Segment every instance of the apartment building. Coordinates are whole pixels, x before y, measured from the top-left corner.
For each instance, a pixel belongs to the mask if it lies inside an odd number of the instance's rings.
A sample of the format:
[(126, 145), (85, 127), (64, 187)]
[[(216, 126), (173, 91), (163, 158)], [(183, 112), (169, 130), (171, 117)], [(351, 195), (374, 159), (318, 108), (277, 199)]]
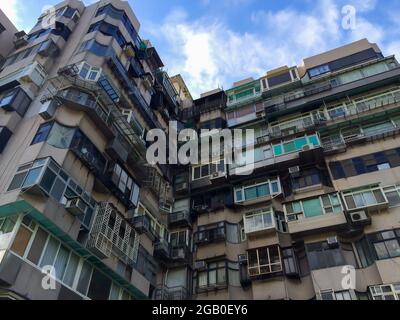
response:
[[(181, 77), (177, 75), (173, 81), (163, 69), (163, 62), (149, 40), (141, 39), (139, 35), (140, 25), (128, 2), (116, 0), (98, 2), (85, 7), (81, 1), (69, 0), (60, 3), (40, 16), (30, 32), (12, 30), (7, 20), (1, 22), (7, 31), (1, 31), (2, 50), (6, 50), (4, 37), (10, 40), (10, 52), (5, 52), (0, 77), (0, 297), (14, 299), (144, 299), (167, 296), (164, 286), (168, 268), (186, 267), (190, 258), (186, 245), (182, 247), (179, 236), (180, 216), (168, 216), (174, 204), (169, 171), (165, 166), (152, 166), (147, 163), (145, 134), (149, 129), (158, 128), (168, 130), (168, 121), (177, 117), (180, 106), (190, 104), (190, 95)], [(182, 290), (174, 294), (186, 299), (187, 293)]]
[[(301, 66), (282, 67), (269, 71), (261, 78), (238, 81), (230, 90), (215, 89), (194, 100), (180, 74), (170, 77), (164, 70), (164, 65), (151, 41), (139, 38), (140, 23), (126, 0), (104, 0), (86, 6), (79, 0), (66, 0), (41, 15), (30, 33), (18, 32), (0, 12), (3, 63), (0, 72), (0, 299), (157, 299), (161, 300), (212, 299), (304, 300), (315, 299), (400, 299), (400, 281), (400, 186), (400, 146), (397, 138), (400, 122), (400, 66), (393, 56), (385, 57), (378, 47), (365, 39), (304, 60)], [(248, 175), (241, 174), (247, 157), (244, 151), (243, 162), (228, 164), (222, 152), (212, 153), (212, 161), (198, 165), (150, 165), (146, 160), (146, 132), (155, 128), (168, 132), (171, 120), (177, 121), (179, 129), (255, 129), (255, 140), (243, 146), (243, 150), (254, 150), (254, 171)], [(343, 284), (347, 271), (353, 276), (347, 286)]]
[(366, 39), (305, 59), (301, 66), (284, 66), (270, 71), (258, 79), (247, 79), (235, 83), (229, 91), (215, 90), (194, 101), (193, 109), (183, 111), (182, 118), (197, 129), (206, 128), (255, 129), (255, 139), (250, 144), (254, 153), (254, 171), (248, 175), (240, 174), (248, 158), (245, 152), (248, 142), (243, 143), (243, 161), (227, 164), (223, 155), (206, 164), (192, 166), (190, 172), (184, 170), (175, 177), (176, 199), (190, 195), (192, 212), (197, 222), (193, 230), (194, 255), (193, 260), (192, 296), (196, 299), (248, 299), (271, 300), (292, 299), (297, 300), (400, 299), (400, 273), (399, 148), (399, 64), (393, 56), (385, 57), (377, 46)]

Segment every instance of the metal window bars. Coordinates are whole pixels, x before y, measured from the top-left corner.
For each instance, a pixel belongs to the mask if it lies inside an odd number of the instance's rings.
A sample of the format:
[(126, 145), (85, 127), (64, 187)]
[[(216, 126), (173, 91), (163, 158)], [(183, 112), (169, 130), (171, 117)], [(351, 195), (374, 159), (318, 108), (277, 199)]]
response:
[(102, 258), (108, 258), (113, 253), (121, 259), (129, 264), (134, 264), (137, 260), (139, 245), (139, 236), (118, 211), (109, 203), (104, 202), (97, 205), (95, 218), (91, 229), (87, 246), (88, 248)]

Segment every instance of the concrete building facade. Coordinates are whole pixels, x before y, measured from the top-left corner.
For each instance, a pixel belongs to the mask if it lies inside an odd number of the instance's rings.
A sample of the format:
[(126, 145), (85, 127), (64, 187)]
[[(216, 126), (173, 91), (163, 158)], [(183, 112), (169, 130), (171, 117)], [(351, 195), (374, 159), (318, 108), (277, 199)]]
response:
[[(304, 60), (300, 66), (278, 68), (257, 79), (240, 80), (229, 90), (212, 90), (194, 101), (181, 75), (170, 77), (163, 69), (163, 63), (152, 43), (139, 37), (140, 23), (126, 1), (103, 0), (88, 6), (77, 0), (66, 0), (41, 15), (30, 33), (18, 32), (0, 12), (2, 55), (0, 78), (0, 297), (6, 299), (147, 299), (170, 300), (197, 299), (295, 299), (399, 299), (400, 284), (400, 195), (399, 182), (400, 146), (397, 138), (400, 122), (400, 68), (394, 56), (384, 57), (378, 47), (365, 39)], [(223, 152), (214, 155), (211, 162), (198, 165), (151, 165), (146, 160), (146, 132), (156, 128), (168, 133), (170, 121), (177, 121), (179, 129), (254, 129), (254, 172), (250, 175), (240, 175), (242, 163), (226, 164)]]

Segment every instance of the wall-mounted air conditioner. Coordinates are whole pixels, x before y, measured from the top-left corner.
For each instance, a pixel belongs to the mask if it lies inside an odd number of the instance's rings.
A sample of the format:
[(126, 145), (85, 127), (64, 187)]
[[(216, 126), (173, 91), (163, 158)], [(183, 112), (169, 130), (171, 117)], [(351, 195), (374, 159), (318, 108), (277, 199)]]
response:
[(351, 222), (355, 224), (361, 224), (369, 222), (370, 220), (365, 211), (357, 211), (355, 212), (351, 212), (350, 215)]
[(83, 215), (85, 214), (88, 207), (88, 206), (82, 199), (78, 198), (74, 198), (69, 200), (68, 200), (65, 207), (67, 211), (68, 211), (74, 215), (77, 216)]
[(57, 107), (57, 103), (53, 100), (49, 100), (44, 102), (39, 112), (39, 115), (46, 121), (51, 119), (54, 117)]

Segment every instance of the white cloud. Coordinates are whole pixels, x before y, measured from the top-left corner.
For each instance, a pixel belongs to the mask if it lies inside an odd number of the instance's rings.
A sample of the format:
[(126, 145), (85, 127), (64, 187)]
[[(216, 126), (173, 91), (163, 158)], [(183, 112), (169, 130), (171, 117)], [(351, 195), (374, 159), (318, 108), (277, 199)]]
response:
[[(228, 89), (233, 82), (250, 76), (259, 77), (268, 70), (284, 65), (293, 65), (300, 64), (303, 58), (329, 50), (349, 42), (365, 38), (381, 44), (385, 41), (385, 31), (382, 27), (371, 22), (359, 13), (357, 19), (357, 28), (353, 30), (342, 30), (342, 24), (341, 7), (337, 1), (331, 0), (321, 0), (312, 9), (303, 12), (293, 8), (277, 11), (259, 11), (250, 15), (251, 21), (258, 27), (257, 33), (235, 32), (224, 23), (219, 20), (214, 20), (204, 17), (194, 21), (190, 21), (186, 12), (181, 9), (174, 10), (161, 24), (152, 26), (152, 37), (159, 38), (167, 45), (160, 53), (170, 74), (181, 73), (194, 96), (197, 97), (199, 93), (213, 89), (221, 84)], [(374, 9), (376, 5), (376, 0), (370, 0), (363, 2), (355, 0), (351, 3), (358, 6), (359, 12), (366, 12)], [(394, 42), (390, 45), (382, 46), (389, 51), (399, 52), (400, 47), (398, 42)]]
[(22, 24), (24, 23), (22, 18), (21, 13), (23, 9), (23, 5), (22, 1), (16, 0), (2, 0), (0, 3), (0, 8), (17, 28), (18, 29), (23, 29), (24, 25)]

